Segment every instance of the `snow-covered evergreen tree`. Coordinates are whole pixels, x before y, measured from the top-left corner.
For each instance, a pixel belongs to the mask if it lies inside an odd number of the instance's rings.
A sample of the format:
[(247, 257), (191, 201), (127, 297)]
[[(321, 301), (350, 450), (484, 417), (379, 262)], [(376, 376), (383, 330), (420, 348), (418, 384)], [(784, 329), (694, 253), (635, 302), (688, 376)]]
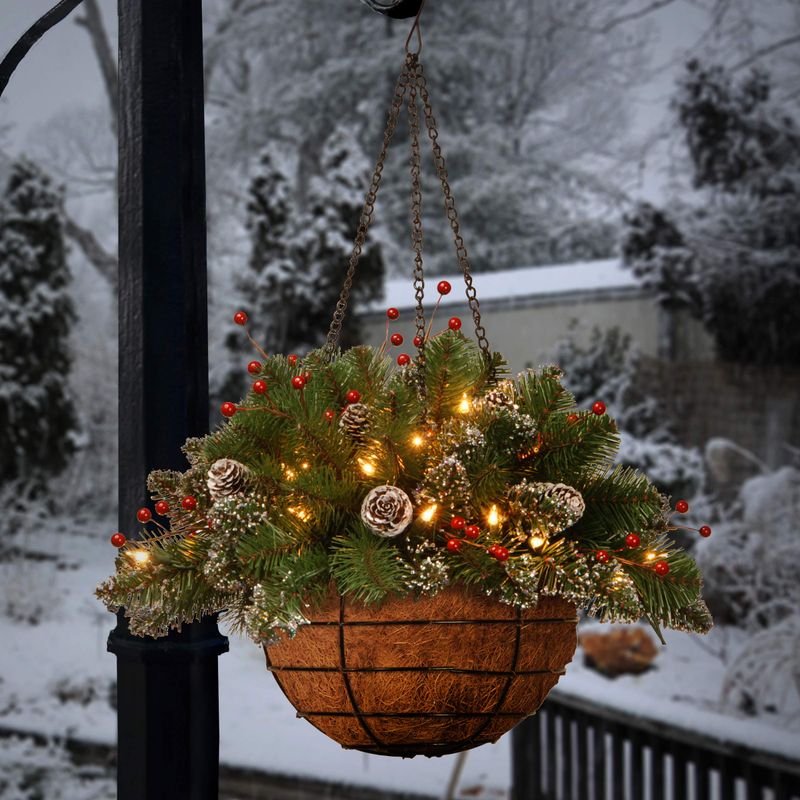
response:
[(0, 199), (0, 485), (20, 481), (32, 488), (40, 486), (43, 478), (62, 469), (74, 448), (73, 437), (76, 426), (75, 409), (66, 387), (71, 361), (66, 340), (75, 315), (67, 289), (70, 277), (66, 260), (62, 213), (62, 193), (34, 163), (21, 158), (12, 165), (4, 195)]
[(671, 216), (647, 206), (640, 206), (627, 218), (622, 250), (627, 264), (658, 289), (660, 302), (667, 307), (685, 306), (702, 320), (715, 339), (718, 355), (725, 360), (743, 363), (796, 364), (800, 361), (800, 328), (797, 324), (797, 310), (800, 305), (800, 133), (794, 120), (770, 101), (770, 84), (765, 74), (755, 71), (737, 84), (722, 67), (706, 67), (692, 60), (681, 81), (674, 105), (684, 132), (695, 185), (702, 192), (696, 205), (678, 208)]
[[(341, 125), (333, 130), (322, 148), (317, 174), (310, 177), (302, 191), (296, 168), (271, 146), (261, 154), (249, 190), (247, 227), (251, 238), (251, 253), (247, 270), (237, 279), (243, 306), (250, 315), (252, 334), (268, 352), (305, 352), (323, 343), (347, 269), (370, 176), (370, 166), (352, 130)], [(346, 348), (357, 342), (359, 330), (355, 306), (362, 301), (376, 297), (382, 287), (384, 267), (380, 243), (371, 234), (360, 259), (348, 314), (343, 325), (341, 343)], [(224, 390), (227, 395), (236, 396), (243, 389), (242, 357), (238, 357)], [(238, 330), (228, 337), (228, 348), (238, 356), (248, 350)]]

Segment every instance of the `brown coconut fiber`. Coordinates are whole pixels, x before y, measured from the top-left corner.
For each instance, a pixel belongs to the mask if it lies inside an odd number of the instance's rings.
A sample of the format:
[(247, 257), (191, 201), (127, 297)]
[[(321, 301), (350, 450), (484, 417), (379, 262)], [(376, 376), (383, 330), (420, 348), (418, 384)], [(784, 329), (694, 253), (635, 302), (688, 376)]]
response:
[(445, 755), (493, 742), (526, 717), (536, 712), (571, 660), (576, 647), (576, 608), (558, 597), (543, 598), (536, 609), (522, 611), (459, 587), (450, 587), (434, 597), (388, 599), (377, 609), (339, 596), (335, 590), (309, 615), (310, 624), (302, 626), (293, 639), (286, 635), (266, 649), (267, 666), (300, 716), (346, 748), (400, 757)]

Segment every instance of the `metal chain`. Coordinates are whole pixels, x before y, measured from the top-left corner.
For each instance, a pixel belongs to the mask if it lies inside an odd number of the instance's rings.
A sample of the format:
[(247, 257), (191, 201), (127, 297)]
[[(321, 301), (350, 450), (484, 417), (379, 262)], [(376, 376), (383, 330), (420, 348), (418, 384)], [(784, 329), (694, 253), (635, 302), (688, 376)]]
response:
[(410, 83), (410, 71), (411, 59), (407, 58), (394, 89), (393, 101), (388, 115), (382, 147), (378, 157), (375, 169), (361, 215), (348, 268), (327, 336), (324, 350), (328, 361), (333, 359), (337, 349), (343, 321), (349, 302), (355, 271), (361, 256), (371, 222), (388, 150), (395, 131), (407, 88)]
[(436, 170), (442, 186), (446, 214), (452, 228), (457, 259), (464, 276), (466, 295), (473, 317), (478, 343), (489, 365), (491, 379), (494, 372), (492, 365), (493, 361), (489, 344), (484, 327), (482, 326), (480, 308), (472, 279), (470, 262), (463, 238), (460, 233), (460, 224), (456, 207), (449, 182), (446, 160), (438, 140), (438, 129), (432, 108), (422, 65), (412, 53), (413, 69), (413, 82), (418, 89), (423, 102), (425, 121), (432, 147)]
[[(416, 361), (418, 390), (423, 399), (426, 395), (425, 372), (425, 339), (424, 290), (422, 204), (421, 171), (421, 157), (419, 137), (420, 129), (419, 114), (417, 102), (417, 90), (413, 83), (409, 87), (408, 107), (409, 129), (411, 144), (411, 175), (412, 179), (411, 198), (411, 241), (415, 254), (413, 275), (414, 279), (415, 298), (417, 303), (415, 318), (417, 345), (417, 356)], [(409, 55), (407, 64), (412, 69), (415, 59)]]

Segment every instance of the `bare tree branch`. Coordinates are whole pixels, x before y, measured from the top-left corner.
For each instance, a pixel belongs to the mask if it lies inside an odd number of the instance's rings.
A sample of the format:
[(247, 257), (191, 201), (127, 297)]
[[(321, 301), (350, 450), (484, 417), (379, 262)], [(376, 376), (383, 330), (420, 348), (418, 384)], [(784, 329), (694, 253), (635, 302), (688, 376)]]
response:
[(109, 283), (112, 289), (116, 289), (118, 274), (118, 265), (117, 258), (106, 251), (91, 231), (75, 222), (69, 215), (65, 214), (64, 221), (64, 232), (79, 248), (87, 259)]
[(745, 59), (739, 62), (731, 68), (734, 70), (739, 70), (752, 64), (758, 60), (775, 52), (785, 47), (800, 43), (800, 33), (777, 41), (756, 50)]
[(584, 26), (572, 21), (559, 20), (564, 24), (583, 32), (599, 34), (606, 34), (618, 27), (645, 17), (652, 13), (676, 2), (676, 0), (654, 0), (641, 8), (632, 11), (606, 20), (602, 25), (596, 26)]
[(117, 65), (102, 18), (100, 10), (96, 0), (84, 0), (84, 15), (76, 19), (76, 24), (86, 29), (96, 55), (105, 87), (111, 114), (111, 128), (116, 136), (117, 130), (118, 100), (118, 72)]

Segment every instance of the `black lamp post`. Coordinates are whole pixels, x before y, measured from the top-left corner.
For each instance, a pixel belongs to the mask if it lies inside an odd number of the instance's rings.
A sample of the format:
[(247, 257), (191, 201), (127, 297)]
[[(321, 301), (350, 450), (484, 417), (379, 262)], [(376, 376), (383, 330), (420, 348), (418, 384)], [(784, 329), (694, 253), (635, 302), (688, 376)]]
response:
[[(202, 0), (119, 0), (119, 529), (129, 530), (139, 507), (147, 504), (146, 477), (151, 468), (185, 469), (181, 447), (186, 438), (208, 432), (208, 395), (205, 167), (203, 100)], [(206, 618), (160, 640), (131, 637), (122, 614), (107, 646), (117, 657), (118, 697), (118, 800), (214, 800), (218, 794), (219, 707), (217, 657), (229, 647), (213, 618)]]

